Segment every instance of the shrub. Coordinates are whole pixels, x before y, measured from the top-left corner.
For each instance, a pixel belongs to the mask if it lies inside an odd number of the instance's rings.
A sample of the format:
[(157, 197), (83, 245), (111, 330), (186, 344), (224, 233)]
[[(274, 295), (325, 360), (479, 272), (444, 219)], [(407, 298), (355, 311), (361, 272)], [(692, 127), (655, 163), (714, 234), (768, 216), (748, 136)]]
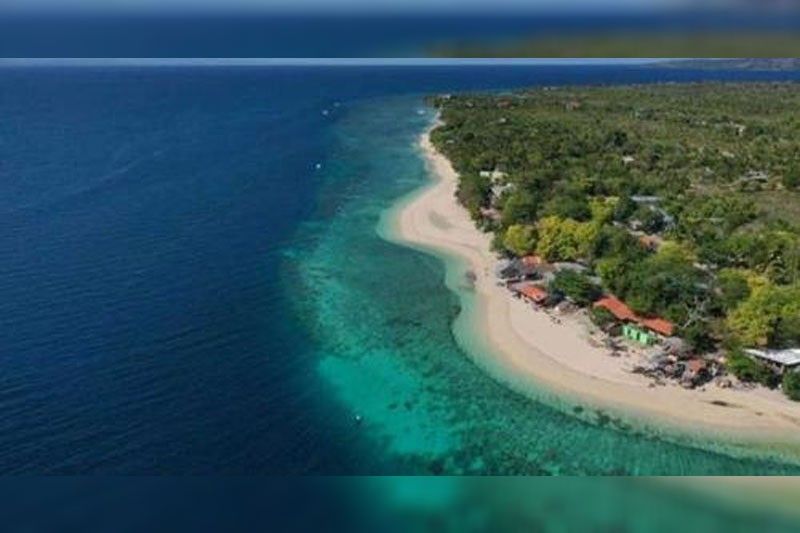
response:
[(612, 313), (608, 310), (601, 307), (591, 308), (590, 317), (593, 323), (599, 327), (604, 328), (608, 325), (613, 323), (617, 320)]
[(788, 371), (783, 375), (782, 386), (784, 394), (791, 399), (795, 401), (800, 401), (800, 372), (796, 371)]
[(681, 333), (683, 337), (696, 352), (701, 353), (706, 353), (712, 351), (715, 347), (716, 343), (710, 334), (710, 325), (707, 323), (702, 323), (696, 322), (688, 327), (682, 328)]
[(778, 385), (778, 376), (766, 365), (751, 358), (740, 352), (736, 351), (729, 354), (727, 365), (727, 369), (743, 382), (750, 382), (759, 383), (768, 387), (773, 388)]
[(573, 300), (577, 304), (583, 306), (590, 304), (600, 296), (600, 290), (586, 275), (581, 273), (567, 270), (564, 270), (557, 273), (549, 287), (554, 291), (559, 292)]
[(788, 189), (795, 189), (800, 188), (800, 174), (796, 169), (792, 169), (785, 174), (784, 175), (782, 181), (784, 186)]
[(504, 247), (518, 256), (524, 256), (531, 252), (536, 247), (536, 231), (533, 226), (516, 224), (509, 227), (506, 231), (503, 241)]

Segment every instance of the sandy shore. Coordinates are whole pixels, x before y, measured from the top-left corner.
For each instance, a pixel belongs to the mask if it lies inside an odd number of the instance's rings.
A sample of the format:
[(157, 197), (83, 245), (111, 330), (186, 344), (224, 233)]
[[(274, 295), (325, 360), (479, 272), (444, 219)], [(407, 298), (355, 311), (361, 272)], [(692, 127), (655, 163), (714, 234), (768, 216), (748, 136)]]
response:
[(561, 317), (561, 323), (556, 323), (544, 312), (534, 310), (497, 285), (492, 273), (496, 259), (490, 251), (490, 236), (477, 229), (466, 211), (455, 199), (457, 176), (449, 161), (434, 149), (426, 132), (419, 143), (435, 183), (401, 206), (391, 223), (395, 240), (460, 258), (475, 275), (475, 301), (471, 325), (489, 348), (490, 355), (471, 354), (476, 357), (490, 357), (494, 360), (487, 366), (505, 374), (501, 379), (519, 383), (526, 381), (582, 404), (629, 414), (643, 420), (682, 429), (724, 434), (739, 440), (754, 441), (795, 449), (800, 441), (800, 404), (790, 401), (779, 392), (763, 389), (745, 390), (723, 389), (710, 383), (701, 390), (686, 390), (674, 383), (653, 387), (651, 379), (629, 372), (635, 361), (630, 358), (609, 356), (607, 350), (590, 344), (586, 325), (577, 318)]

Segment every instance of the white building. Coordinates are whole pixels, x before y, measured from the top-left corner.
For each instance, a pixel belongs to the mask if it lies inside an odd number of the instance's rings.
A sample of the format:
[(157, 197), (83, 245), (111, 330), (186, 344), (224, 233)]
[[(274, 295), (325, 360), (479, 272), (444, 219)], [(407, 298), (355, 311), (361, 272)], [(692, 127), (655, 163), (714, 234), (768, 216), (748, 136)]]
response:
[(503, 172), (499, 170), (495, 169), (496, 170), (481, 170), (479, 173), (480, 177), (489, 178), (492, 182), (496, 182), (504, 179), (507, 177), (507, 173)]
[(744, 352), (753, 357), (761, 360), (775, 367), (782, 372), (800, 367), (800, 348), (793, 348), (791, 349), (778, 350), (766, 349), (745, 349)]

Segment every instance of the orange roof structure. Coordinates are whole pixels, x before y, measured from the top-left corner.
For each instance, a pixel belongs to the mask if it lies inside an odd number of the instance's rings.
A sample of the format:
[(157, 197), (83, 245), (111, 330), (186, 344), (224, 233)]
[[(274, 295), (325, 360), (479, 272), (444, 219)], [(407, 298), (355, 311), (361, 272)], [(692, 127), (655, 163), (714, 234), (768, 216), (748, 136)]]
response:
[(660, 318), (646, 318), (640, 319), (639, 323), (645, 327), (664, 336), (671, 336), (674, 332), (674, 325), (670, 321)]
[(702, 371), (706, 369), (708, 365), (705, 360), (699, 359), (690, 359), (686, 364), (687, 369), (691, 372), (695, 374)]
[(594, 307), (598, 307), (605, 308), (615, 316), (618, 320), (634, 322), (660, 334), (666, 336), (671, 336), (674, 332), (674, 325), (670, 322), (662, 318), (650, 318), (640, 317), (623, 302), (612, 295), (605, 295), (594, 303)]
[(532, 300), (537, 303), (544, 302), (549, 296), (548, 292), (544, 289), (542, 287), (530, 284), (527, 284), (519, 287), (518, 292), (524, 296)]
[(602, 297), (593, 304), (594, 307), (599, 307), (607, 309), (610, 312), (618, 319), (622, 321), (631, 321), (638, 322), (638, 317), (627, 305), (617, 298), (611, 295), (607, 295)]

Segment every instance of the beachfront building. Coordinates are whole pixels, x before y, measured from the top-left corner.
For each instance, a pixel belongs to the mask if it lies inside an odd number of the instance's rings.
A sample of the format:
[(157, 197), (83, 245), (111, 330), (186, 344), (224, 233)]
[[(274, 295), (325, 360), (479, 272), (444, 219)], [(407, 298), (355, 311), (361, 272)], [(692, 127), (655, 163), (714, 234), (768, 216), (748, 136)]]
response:
[(529, 282), (524, 282), (515, 284), (510, 287), (513, 292), (518, 295), (526, 301), (538, 305), (545, 305), (548, 303), (550, 296), (547, 290), (540, 286)]
[(589, 268), (585, 265), (581, 263), (573, 262), (554, 262), (553, 266), (557, 272), (567, 271), (584, 274), (588, 272)]
[(661, 196), (641, 195), (633, 195), (629, 198), (635, 203), (638, 204), (653, 205), (657, 204), (661, 202)]
[(494, 182), (502, 180), (506, 178), (507, 174), (497, 169), (492, 170), (481, 170), (479, 173), (480, 177), (488, 178)]
[(744, 349), (746, 354), (765, 363), (779, 373), (783, 373), (790, 370), (796, 370), (800, 369), (800, 348), (795, 348), (791, 349)]
[(624, 324), (622, 327), (622, 334), (624, 337), (637, 342), (646, 346), (651, 346), (657, 342), (658, 338), (653, 334), (632, 324)]
[(491, 187), (490, 191), (491, 193), (490, 203), (492, 207), (496, 207), (499, 201), (503, 198), (504, 194), (512, 192), (515, 190), (515, 185), (512, 183), (503, 183), (495, 181)]
[(683, 366), (684, 370), (680, 378), (681, 385), (686, 388), (693, 388), (706, 382), (712, 378), (713, 373), (708, 361), (700, 358), (693, 358), (685, 362)]
[(647, 346), (654, 344), (663, 338), (672, 336), (674, 332), (674, 325), (665, 319), (656, 317), (650, 318), (639, 316), (624, 303), (613, 295), (606, 295), (598, 300), (592, 305), (596, 308), (602, 308), (607, 310), (619, 321), (623, 323), (622, 333), (624, 337)]
[(496, 264), (494, 268), (495, 275), (498, 279), (510, 282), (526, 279), (534, 277), (539, 278), (538, 267), (529, 261), (526, 261), (527, 258), (500, 259)]

